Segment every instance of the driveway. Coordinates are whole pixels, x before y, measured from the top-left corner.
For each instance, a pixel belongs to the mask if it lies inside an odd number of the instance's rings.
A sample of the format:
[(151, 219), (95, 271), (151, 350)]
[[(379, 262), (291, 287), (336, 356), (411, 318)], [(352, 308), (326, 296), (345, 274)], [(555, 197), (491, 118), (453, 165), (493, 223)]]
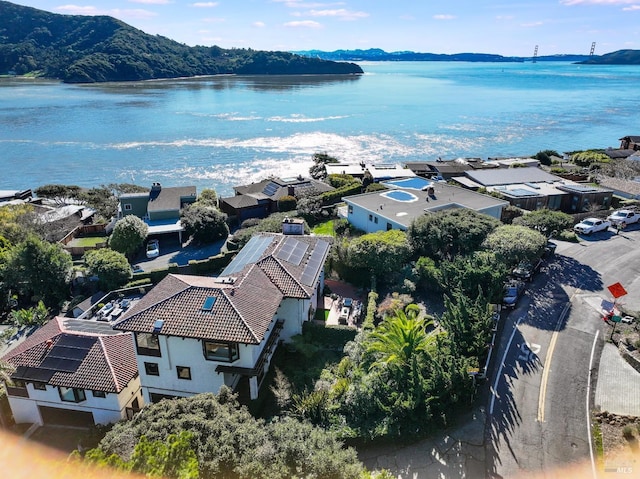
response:
[(160, 256), (151, 259), (147, 258), (144, 249), (133, 259), (132, 266), (139, 266), (144, 271), (148, 271), (167, 268), (170, 263), (175, 263), (181, 266), (187, 266), (190, 260), (201, 260), (219, 254), (227, 238), (205, 245), (197, 245), (189, 244), (183, 247), (174, 235), (156, 237), (160, 243)]

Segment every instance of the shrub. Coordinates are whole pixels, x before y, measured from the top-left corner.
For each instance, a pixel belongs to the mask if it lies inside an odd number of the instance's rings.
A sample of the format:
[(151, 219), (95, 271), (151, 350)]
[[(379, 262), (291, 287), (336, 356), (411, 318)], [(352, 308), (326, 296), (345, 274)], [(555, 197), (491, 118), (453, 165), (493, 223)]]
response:
[(295, 210), (297, 205), (297, 199), (293, 196), (285, 195), (279, 199), (277, 203), (278, 205), (278, 211), (282, 212), (286, 212), (290, 211)]
[(633, 434), (633, 430), (631, 426), (629, 425), (625, 425), (622, 431), (623, 437), (627, 440), (629, 440), (633, 439), (634, 435)]

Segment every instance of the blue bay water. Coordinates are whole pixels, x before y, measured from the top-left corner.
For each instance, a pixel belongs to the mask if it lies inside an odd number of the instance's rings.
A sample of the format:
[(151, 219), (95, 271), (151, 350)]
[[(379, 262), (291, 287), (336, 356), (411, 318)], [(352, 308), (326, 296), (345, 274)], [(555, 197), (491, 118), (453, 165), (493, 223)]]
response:
[(170, 186), (195, 184), (200, 189), (211, 186), (224, 195), (232, 194), (232, 186), (259, 180), (269, 175), (290, 176), (307, 173), (313, 152), (326, 152), (346, 161), (399, 162), (463, 157), (528, 156), (546, 148), (562, 152), (588, 148), (618, 147), (620, 136), (639, 134), (640, 68), (632, 66), (586, 66), (561, 62), (505, 64), (437, 62), (362, 63), (366, 75), (359, 77), (243, 77), (229, 76), (194, 79), (91, 85), (66, 85), (55, 82), (14, 79), (0, 79), (0, 189), (34, 188), (50, 182), (91, 186), (116, 182), (131, 182), (149, 186), (154, 180)]

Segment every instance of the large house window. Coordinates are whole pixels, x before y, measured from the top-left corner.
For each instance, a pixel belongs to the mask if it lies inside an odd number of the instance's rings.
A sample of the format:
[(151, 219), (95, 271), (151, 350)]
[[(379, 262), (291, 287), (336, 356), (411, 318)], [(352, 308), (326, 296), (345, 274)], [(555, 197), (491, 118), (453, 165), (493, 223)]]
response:
[(179, 379), (182, 379), (191, 380), (191, 374), (190, 367), (180, 366), (176, 367), (177, 371), (177, 375)]
[(353, 214), (353, 207), (354, 206), (350, 205), (348, 207), (348, 214)]
[(148, 375), (155, 376), (159, 376), (159, 370), (158, 363), (144, 362), (145, 372)]
[(132, 205), (130, 204), (124, 204), (124, 209), (125, 211), (129, 211), (132, 210)]
[(86, 400), (85, 392), (83, 389), (71, 388), (64, 387), (60, 386), (59, 388), (59, 394), (62, 401), (71, 402), (75, 402), (77, 403)]
[(92, 393), (93, 396), (96, 397), (101, 398), (105, 398), (106, 396), (106, 392), (102, 391), (93, 390)]
[(160, 347), (158, 337), (157, 335), (149, 333), (136, 333), (135, 335), (137, 350), (138, 354), (142, 355), (151, 356), (155, 356), (160, 357), (161, 355)]
[(47, 388), (47, 384), (43, 382), (33, 382), (33, 386), (35, 390), (46, 390)]
[(237, 343), (228, 343), (209, 341), (203, 341), (204, 353), (206, 359), (209, 360), (229, 362), (236, 361), (239, 357), (239, 349)]

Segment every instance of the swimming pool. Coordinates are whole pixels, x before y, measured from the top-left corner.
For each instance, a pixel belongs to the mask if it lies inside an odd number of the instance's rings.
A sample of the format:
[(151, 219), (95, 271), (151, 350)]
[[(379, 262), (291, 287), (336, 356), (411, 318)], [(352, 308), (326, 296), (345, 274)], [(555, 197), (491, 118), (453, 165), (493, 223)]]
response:
[(433, 182), (421, 177), (413, 177), (411, 178), (387, 181), (383, 182), (383, 184), (393, 188), (406, 188), (411, 189), (420, 190), (434, 183)]
[(392, 190), (381, 193), (380, 196), (401, 202), (413, 202), (418, 200), (417, 196), (409, 192), (401, 190)]

